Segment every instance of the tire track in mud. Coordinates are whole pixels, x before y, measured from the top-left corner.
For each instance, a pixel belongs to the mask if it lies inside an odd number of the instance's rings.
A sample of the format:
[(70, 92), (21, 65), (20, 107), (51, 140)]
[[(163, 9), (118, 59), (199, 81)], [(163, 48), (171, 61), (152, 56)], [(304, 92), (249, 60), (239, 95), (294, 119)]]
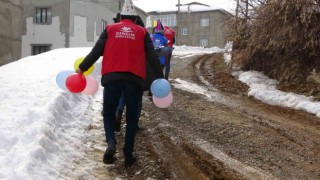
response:
[[(295, 138), (290, 135), (292, 133), (286, 131), (286, 129), (281, 129), (281, 125), (279, 125), (278, 121), (274, 121), (277, 115), (273, 115), (270, 113), (264, 112), (275, 107), (277, 108), (281, 116), (288, 114), (290, 114), (290, 118), (292, 117), (291, 114), (295, 115), (294, 119), (297, 120), (297, 124), (292, 124), (292, 122), (281, 122), (286, 126), (291, 126), (290, 130), (291, 129), (300, 127), (298, 126), (306, 127), (301, 123), (305, 124), (307, 120), (307, 122), (310, 127), (306, 129), (309, 133), (315, 132), (317, 130), (311, 126), (319, 127), (320, 123), (319, 119), (312, 115), (308, 114), (304, 112), (293, 110), (287, 108), (274, 106), (270, 106), (266, 104), (264, 104), (257, 100), (249, 98), (244, 97), (240, 97), (240, 102), (238, 97), (240, 96), (224, 92), (225, 95), (221, 94), (221, 96), (231, 97), (227, 100), (230, 101), (235, 102), (235, 104), (240, 104), (237, 106), (232, 106), (232, 104), (222, 103), (223, 105), (230, 106), (235, 111), (247, 114), (250, 118), (254, 120), (258, 123), (269, 128), (274, 130), (282, 135), (286, 137), (294, 143), (298, 143)], [(199, 81), (205, 85), (209, 84), (214, 90), (219, 91), (213, 86), (214, 82), (209, 78), (214, 76), (212, 72), (213, 66), (212, 60), (209, 59), (213, 56), (204, 56), (200, 58), (193, 62), (194, 72), (195, 70), (198, 78), (199, 76)], [(261, 106), (258, 112), (254, 109), (253, 111), (249, 111), (248, 108), (242, 108), (248, 106), (248, 104), (252, 104), (257, 103), (253, 105)], [(303, 117), (306, 116), (306, 118), (301, 121), (298, 117)], [(267, 108), (265, 109), (261, 108)]]
[[(152, 141), (159, 155), (166, 154), (162, 158), (172, 166), (174, 177), (180, 179), (184, 179), (188, 177), (191, 179), (197, 179), (194, 177), (199, 177), (203, 176), (210, 179), (273, 179), (272, 176), (262, 173), (258, 170), (247, 166), (231, 158), (227, 155), (218, 150), (214, 146), (210, 146), (211, 149), (206, 151), (204, 147), (200, 148), (202, 145), (196, 142), (207, 142), (202, 140), (201, 135), (202, 128), (199, 124), (188, 123), (184, 124), (183, 129), (178, 128), (182, 124), (172, 124), (172, 119), (182, 119), (180, 118), (190, 119), (190, 116), (185, 117), (185, 111), (171, 107), (170, 110), (158, 115), (158, 112), (148, 108), (147, 112), (151, 112), (155, 114), (152, 118), (161, 117), (162, 122), (160, 124), (162, 131), (157, 133), (163, 135), (160, 137), (168, 137), (163, 141), (156, 135), (152, 135), (149, 137), (158, 137)], [(206, 64), (205, 59), (211, 56), (206, 56), (197, 59), (200, 61), (193, 61), (192, 67), (199, 69)], [(195, 71), (195, 76), (189, 78), (192, 79), (196, 79), (198, 78), (204, 81), (204, 77), (202, 77), (201, 72)], [(171, 148), (164, 148), (164, 142), (169, 143), (168, 139), (174, 140), (174, 146), (171, 145)], [(217, 91), (210, 83), (204, 83), (210, 90)], [(194, 128), (199, 128), (200, 136), (194, 133)], [(188, 166), (179, 166), (178, 171), (176, 168), (176, 164), (188, 164)], [(167, 127), (175, 127), (177, 128), (172, 128), (164, 130)], [(195, 176), (191, 178), (190, 172)], [(187, 137), (188, 141), (181, 137)], [(180, 93), (178, 90), (173, 93)], [(172, 111), (177, 113), (169, 113)], [(219, 156), (221, 157), (215, 157), (214, 155)], [(199, 121), (197, 118), (195, 122)], [(160, 144), (154, 142), (161, 142)], [(191, 94), (186, 96), (192, 96)], [(184, 112), (182, 114), (178, 112)], [(181, 154), (177, 154), (178, 151)], [(215, 151), (216, 153), (211, 153)]]
[[(319, 169), (320, 165), (319, 151), (314, 149), (319, 148), (319, 119), (314, 116), (304, 112), (289, 109), (281, 107), (271, 106), (265, 104), (251, 98), (247, 98), (242, 92), (235, 91), (235, 87), (244, 88), (236, 84), (234, 88), (231, 83), (230, 90), (222, 92), (233, 100), (231, 101), (240, 104), (237, 109), (229, 105), (231, 111), (247, 118), (247, 125), (258, 129), (251, 132), (259, 136), (262, 134), (257, 134), (258, 131), (264, 132), (266, 137), (261, 137), (265, 142), (254, 140), (254, 137), (246, 137), (253, 139), (255, 143), (255, 150), (239, 145), (239, 147), (248, 149), (253, 152), (251, 156), (258, 156), (252, 159), (254, 165), (262, 167), (267, 170), (280, 177), (291, 178), (303, 178), (312, 179), (320, 177), (320, 173)], [(195, 82), (206, 85), (211, 84), (221, 86), (221, 82), (230, 82), (234, 81), (229, 77), (212, 71), (220, 71), (217, 67), (221, 68), (221, 62), (216, 64), (217, 54), (214, 58), (207, 56), (203, 56), (192, 62), (196, 74), (201, 77)], [(267, 157), (263, 157), (254, 151), (263, 151), (263, 146), (265, 146)], [(228, 80), (222, 81), (214, 76), (226, 78)], [(295, 166), (291, 166), (293, 162), (297, 162)], [(229, 70), (224, 70), (223, 73)], [(228, 104), (221, 104), (228, 106)]]
[[(216, 148), (213, 142), (209, 142), (211, 135), (204, 133), (210, 131), (210, 126), (206, 127), (204, 124), (209, 124), (206, 122), (202, 122), (194, 117), (189, 116), (189, 114), (178, 109), (172, 109), (169, 111), (158, 112), (148, 108), (148, 112), (155, 113), (151, 115), (153, 118), (160, 117), (162, 122), (158, 124), (157, 133), (153, 133), (150, 137), (152, 137), (154, 146), (158, 153), (169, 166), (175, 166), (180, 163), (180, 166), (170, 168), (176, 172), (177, 167), (179, 172), (184, 171), (176, 176), (176, 179), (273, 179), (271, 175), (265, 174), (256, 169), (249, 167), (230, 157)], [(162, 146), (168, 146), (168, 148), (158, 148)], [(209, 138), (208, 142), (203, 139)]]

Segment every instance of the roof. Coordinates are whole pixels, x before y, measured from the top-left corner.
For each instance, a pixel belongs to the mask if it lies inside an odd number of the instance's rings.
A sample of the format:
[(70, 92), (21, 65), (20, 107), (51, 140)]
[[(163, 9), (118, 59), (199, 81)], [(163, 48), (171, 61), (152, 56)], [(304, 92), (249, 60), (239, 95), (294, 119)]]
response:
[[(183, 6), (180, 6), (185, 8), (180, 8), (180, 12), (184, 13), (188, 12), (192, 13), (203, 12), (215, 12), (217, 11), (225, 14), (232, 15), (231, 13), (225, 10), (220, 8), (206, 7), (197, 8), (190, 6), (190, 11), (188, 11), (187, 7)], [(172, 13), (176, 14), (178, 13), (178, 9), (174, 10), (170, 10), (166, 11), (162, 10), (156, 11), (152, 11), (148, 12), (149, 15), (162, 14), (174, 14)]]
[[(197, 2), (193, 2), (185, 4), (180, 4), (180, 12), (196, 12), (211, 11), (215, 11), (219, 10), (227, 13), (230, 14), (230, 13), (225, 10), (220, 8), (221, 7), (213, 7), (206, 4), (201, 3)], [(150, 13), (156, 13), (177, 12), (178, 10), (177, 4), (176, 7), (167, 9), (168, 10), (158, 10), (147, 12)]]
[[(182, 7), (184, 5), (192, 6), (190, 5), (198, 5), (210, 7), (209, 5), (197, 2), (190, 2), (192, 3), (182, 4), (181, 3)], [(178, 6), (177, 4), (176, 6)]]

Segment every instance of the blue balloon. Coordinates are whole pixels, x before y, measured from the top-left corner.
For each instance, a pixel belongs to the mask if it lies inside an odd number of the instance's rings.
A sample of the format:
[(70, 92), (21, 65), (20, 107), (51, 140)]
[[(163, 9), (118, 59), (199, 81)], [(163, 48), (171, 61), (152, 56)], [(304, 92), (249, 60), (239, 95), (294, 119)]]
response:
[(169, 81), (168, 81), (165, 79), (156, 79), (156, 81), (155, 79), (151, 85), (151, 91), (154, 96), (158, 98), (162, 98), (168, 96), (171, 91), (171, 87)]
[(56, 78), (56, 82), (59, 88), (61, 88), (63, 90), (68, 91), (67, 87), (66, 86), (66, 80), (69, 75), (73, 73), (75, 73), (75, 71), (67, 70), (69, 71), (62, 71), (57, 74)]

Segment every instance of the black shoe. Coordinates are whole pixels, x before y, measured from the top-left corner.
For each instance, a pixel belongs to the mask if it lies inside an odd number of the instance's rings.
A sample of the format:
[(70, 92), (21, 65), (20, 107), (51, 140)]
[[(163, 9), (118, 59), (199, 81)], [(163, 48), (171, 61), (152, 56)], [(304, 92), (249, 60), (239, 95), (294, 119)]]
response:
[(114, 156), (116, 152), (116, 148), (115, 144), (110, 144), (112, 145), (108, 145), (108, 147), (104, 154), (103, 158), (103, 162), (106, 164), (111, 164), (115, 161), (115, 157)]
[(138, 159), (132, 154), (128, 155), (125, 155), (125, 163), (124, 161), (125, 167), (129, 167), (133, 165), (136, 161)]
[(121, 128), (121, 118), (122, 120), (121, 116), (117, 115), (116, 114), (115, 121), (115, 132), (120, 132)]

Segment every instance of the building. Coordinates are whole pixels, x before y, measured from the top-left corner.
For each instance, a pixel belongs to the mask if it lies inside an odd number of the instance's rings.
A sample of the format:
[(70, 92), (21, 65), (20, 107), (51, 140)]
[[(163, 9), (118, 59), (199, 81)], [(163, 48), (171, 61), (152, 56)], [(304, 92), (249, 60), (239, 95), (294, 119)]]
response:
[(226, 45), (226, 37), (228, 28), (227, 21), (233, 16), (225, 10), (220, 9), (216, 9), (209, 7), (203, 7), (204, 4), (196, 3), (191, 3), (189, 4), (185, 4), (186, 7), (180, 10), (172, 11), (156, 11), (148, 12), (149, 16), (147, 19), (147, 28), (151, 31), (153, 26), (153, 22), (160, 19), (163, 24), (168, 26), (175, 30), (176, 34), (176, 45), (200, 46), (203, 47), (212, 47), (216, 46), (222, 48)]
[[(24, 19), (22, 41), (21, 56), (24, 57), (37, 54), (58, 48), (79, 47), (92, 47), (98, 39), (101, 33), (107, 24), (112, 24), (113, 22), (112, 18), (116, 17), (116, 13), (120, 12), (124, 1), (122, 0), (23, 0), (23, 5), (24, 9), (23, 18)], [(138, 8), (136, 8), (136, 12), (144, 19), (148, 16), (145, 12)]]
[(0, 13), (0, 22), (1, 26), (0, 31), (0, 66), (1, 66), (10, 62), (20, 59), (21, 55), (21, 45), (22, 23), (22, 19), (23, 13), (22, 0), (1, 0)]

